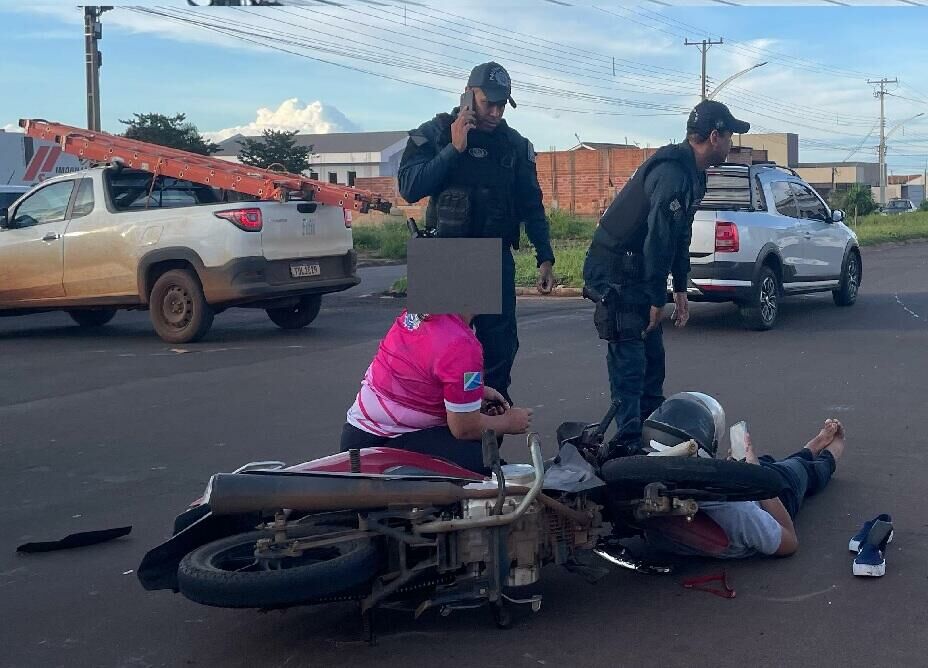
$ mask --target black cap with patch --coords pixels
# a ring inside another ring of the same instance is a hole
[[[472,70],[466,86],[480,88],[484,93],[489,101],[493,103],[508,101],[511,106],[515,108],[516,104],[511,96],[511,81],[507,71],[500,64],[493,62],[487,62],[477,66]]]
[[[750,129],[749,123],[734,118],[727,106],[717,101],[711,100],[703,100],[690,113],[687,124],[687,130],[709,134],[712,130],[727,131],[737,134],[747,133]]]

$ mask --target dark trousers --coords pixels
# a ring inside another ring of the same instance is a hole
[[[662,336],[662,327],[660,326],[643,339],[632,339],[608,344],[607,365],[612,401],[619,403],[616,419],[617,432],[615,438],[620,444],[640,444],[643,421],[664,402],[663,387],[665,376],[665,354]]]
[[[484,384],[498,391],[510,402],[508,391],[511,383],[511,371],[519,346],[516,315],[515,266],[512,251],[503,240],[502,259],[502,312],[498,315],[479,315],[474,320],[475,333],[483,348],[484,362]]]
[[[356,428],[352,424],[345,423],[341,437],[340,451],[344,452],[353,448],[363,448],[380,446],[401,449],[441,458],[447,460],[476,473],[488,475],[490,471],[483,466],[482,445],[481,441],[467,441],[456,439],[447,426],[437,427],[411,432],[392,438],[381,437]]]
[[[637,446],[640,442],[643,421],[664,402],[663,387],[665,376],[665,355],[662,331],[660,326],[642,340],[636,331],[608,344],[607,361],[611,398],[619,407],[615,418],[617,431],[613,442]],[[584,283],[605,295],[610,285],[624,281],[617,269],[617,260],[608,254],[588,252],[584,266]],[[639,310],[647,324],[649,308],[642,286],[631,285],[624,287],[623,294],[631,303],[642,302],[634,306],[625,306]]]
[[[825,450],[815,458],[809,449],[803,449],[783,460],[778,461],[767,454],[759,458],[761,465],[778,473],[788,485],[779,497],[791,518],[795,519],[805,498],[816,494],[826,487],[836,468],[835,459],[829,451]]]

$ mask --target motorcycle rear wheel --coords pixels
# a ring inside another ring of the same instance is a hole
[[[664,483],[671,495],[684,497],[731,501],[761,500],[776,497],[784,488],[785,484],[781,477],[771,470],[762,466],[733,461],[687,457],[661,457],[633,456],[610,460],[602,468],[602,476],[609,486],[610,494],[622,498],[637,498],[649,483]],[[674,490],[684,490],[691,493],[677,494]]]
[[[281,559],[274,562],[278,568],[266,569],[254,559],[255,542],[273,536],[272,531],[260,530],[235,535],[206,544],[186,555],[180,563],[178,570],[178,589],[186,598],[204,605],[233,608],[278,608],[304,604],[357,592],[371,582],[381,567],[381,555],[375,543],[368,537],[304,551],[302,557]],[[293,538],[343,530],[343,527],[308,526],[291,530],[287,533]]]

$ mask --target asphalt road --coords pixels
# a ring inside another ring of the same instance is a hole
[[[836,309],[827,294],[784,302],[780,327],[766,334],[743,331],[731,305],[696,305],[687,329],[667,332],[668,393],[692,388],[711,393],[724,404],[730,422],[747,419],[757,449],[783,456],[802,445],[829,415],[845,421],[850,447],[829,490],[809,502],[799,518],[800,552],[790,559],[749,561],[727,565],[738,596],[732,601],[681,588],[680,576],[718,572],[719,563],[694,561],[672,576],[650,577],[618,570],[595,586],[553,567],[544,571],[542,611],[522,618],[515,630],[498,631],[483,610],[415,621],[400,613],[381,614],[377,647],[356,644],[355,608],[343,605],[266,613],[203,608],[169,592],[145,593],[133,573],[145,551],[168,536],[173,515],[199,494],[209,474],[258,459],[303,460],[331,452],[363,371],[401,302],[353,293],[327,299],[316,325],[299,332],[279,332],[260,311],[229,311],[218,317],[209,338],[200,344],[172,348],[153,336],[145,313],[122,313],[100,334],[80,331],[61,313],[0,321],[0,666],[506,666],[655,666],[925,665],[928,648],[928,521],[921,506],[928,456],[919,426],[928,393],[928,244],[866,251],[863,288],[856,307]],[[536,407],[537,425],[551,454],[555,426],[565,419],[595,420],[606,409],[604,351],[593,333],[588,305],[570,298],[520,302],[521,347],[512,392],[519,402]],[[883,579],[853,579],[847,541],[863,520],[881,512],[893,512],[897,526]],[[18,543],[125,524],[134,525],[131,536],[104,545],[50,554],[16,555]],[[524,443],[509,439],[503,453],[510,460],[524,460]],[[368,284],[389,280],[389,271],[377,269]]]

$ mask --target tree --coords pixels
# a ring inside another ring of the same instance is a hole
[[[209,155],[220,150],[220,146],[202,137],[194,124],[187,121],[185,114],[180,113],[170,116],[156,113],[142,114],[134,113],[132,120],[120,120],[120,122],[128,126],[124,134],[126,138],[134,139],[203,155]]]
[[[928,212],[928,198],[924,198],[921,202],[919,206],[919,210],[924,212]]]
[[[263,133],[263,139],[244,138],[238,142],[242,147],[239,153],[239,160],[244,164],[255,167],[267,169],[273,165],[283,165],[284,170],[291,173],[299,174],[310,168],[309,156],[312,151],[312,146],[297,146],[296,140],[297,131],[279,131],[266,129]]]
[[[865,184],[853,184],[846,192],[840,193],[835,193],[834,202],[838,208],[843,209],[847,213],[852,215],[856,212],[857,214],[862,216],[870,214],[877,209],[877,205],[874,200],[871,187]]]

